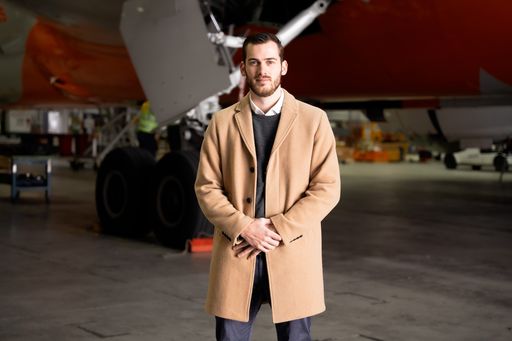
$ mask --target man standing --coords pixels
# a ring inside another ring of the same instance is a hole
[[[149,101],[144,101],[141,107],[139,114],[136,119],[138,124],[137,131],[137,136],[140,148],[145,149],[151,153],[154,158],[158,149],[158,142],[157,144],[158,137],[155,131],[157,130],[158,124],[155,116],[151,109]]]
[[[340,195],[340,177],[333,133],[325,112],[297,100],[280,86],[281,77],[287,73],[288,65],[283,58],[284,48],[274,34],[260,33],[246,38],[243,47],[242,75],[246,77],[250,92],[239,102],[214,114],[206,132],[201,152],[196,185],[197,198],[205,215],[214,225],[214,239],[206,307],[207,312],[216,316],[216,340],[250,340],[252,325],[262,303],[270,303],[279,340],[310,340],[310,317],[325,310],[323,283],[321,240],[321,222],[337,203]]]

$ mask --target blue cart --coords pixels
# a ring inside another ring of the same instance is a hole
[[[49,202],[51,178],[51,158],[44,156],[10,156],[10,168],[4,173],[0,174],[0,182],[11,186],[11,199],[14,203],[20,196],[20,191],[41,191],[45,193],[45,198],[46,202]],[[40,166],[42,173],[38,174],[26,173],[22,172],[21,165]]]

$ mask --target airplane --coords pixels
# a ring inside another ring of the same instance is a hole
[[[437,0],[428,1],[356,0],[328,1],[211,0],[206,2],[179,0],[115,0],[107,1],[24,0],[12,1],[0,0],[0,104],[2,108],[86,105],[128,105],[145,98],[150,100],[160,123],[165,124],[180,118],[207,98],[217,97],[224,106],[238,99],[240,81],[236,65],[240,60],[238,37],[257,31],[279,32],[294,23],[309,19],[308,24],[289,41],[284,54],[292,70],[283,80],[283,86],[297,97],[329,110],[362,109],[370,119],[387,122],[401,128],[411,136],[426,136],[443,144],[448,157],[463,147],[503,144],[512,134],[512,69],[508,65],[512,55],[510,44],[512,28],[507,22],[512,3],[502,0],[487,2],[460,0],[449,1]],[[186,239],[208,229],[208,224],[201,214],[191,191],[197,160],[196,152],[185,147],[167,154],[158,163],[138,149],[115,149],[106,156],[99,169],[96,190],[97,213],[106,230],[134,235],[146,234],[151,228],[164,244],[182,248]],[[149,185],[140,180],[155,168],[156,173]]]
[[[0,1],[0,39],[0,70],[2,77],[0,88],[0,102],[3,107],[22,107],[83,104],[101,104],[131,102],[145,97],[118,30],[122,1],[94,1],[86,2],[44,1]]]

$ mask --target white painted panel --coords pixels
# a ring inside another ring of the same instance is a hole
[[[384,111],[385,118],[390,125],[397,128],[397,130],[401,130],[408,135],[417,135],[424,136],[437,133],[431,122],[426,109],[390,109]]]
[[[127,0],[124,5],[121,23],[121,31],[138,76],[147,97],[150,101],[159,123],[174,121],[179,118],[203,100],[224,90],[230,85],[228,65],[218,65],[218,56],[213,45],[208,40],[207,31],[199,5],[199,1],[181,0]]]
[[[439,122],[444,133],[448,140],[471,139],[490,139],[497,140],[512,136],[512,106],[496,106],[494,107],[454,108],[445,108],[437,111]]]
[[[15,133],[28,133],[32,132],[32,128],[34,125],[41,126],[39,116],[37,110],[12,110],[7,113],[7,122],[6,127],[8,132]]]
[[[7,19],[6,21],[0,23],[0,104],[5,103],[13,103],[20,99],[22,94],[22,67],[25,50],[26,41],[30,30],[35,22],[35,18],[24,11],[4,1],[0,0],[0,6],[4,9]]]

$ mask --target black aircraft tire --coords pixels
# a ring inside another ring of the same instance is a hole
[[[447,153],[444,159],[444,161],[445,167],[448,169],[456,169],[457,167],[457,162],[453,154],[451,153]]]
[[[156,161],[150,153],[140,148],[128,147],[115,149],[105,157],[98,170],[96,182],[96,207],[103,232],[130,237],[140,237],[146,235],[150,230],[151,226],[148,220],[148,188],[150,180]]]
[[[509,167],[509,165],[507,159],[504,155],[500,154],[494,158],[493,163],[495,170],[499,172],[504,171],[508,171]]]
[[[197,172],[199,157],[197,151],[177,151],[165,155],[157,164],[152,186],[152,197],[154,201],[151,205],[154,231],[156,238],[164,245],[173,248],[183,250],[186,246],[186,240],[202,235],[212,235],[212,226],[204,216],[198,204],[194,189],[194,185]]]

